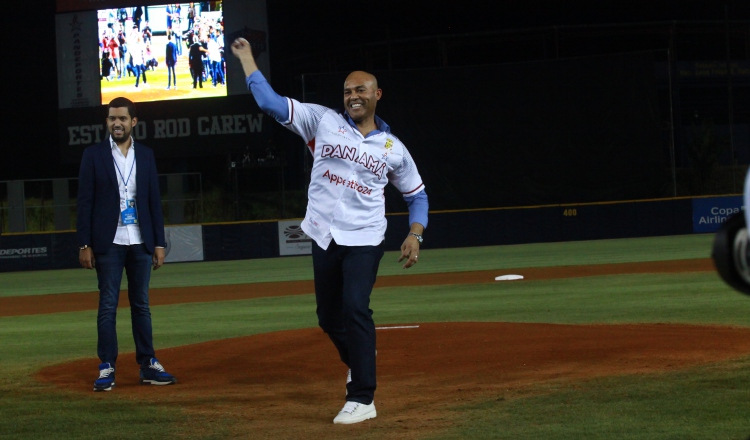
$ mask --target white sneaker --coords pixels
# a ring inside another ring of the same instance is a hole
[[[377,415],[374,403],[374,400],[371,404],[367,405],[357,402],[347,401],[342,409],[332,422],[335,424],[352,424],[361,422],[365,420],[375,418]]]

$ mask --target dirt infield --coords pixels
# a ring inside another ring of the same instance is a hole
[[[378,365],[377,418],[354,426],[335,426],[330,422],[344,401],[345,370],[327,337],[318,329],[284,331],[159,350],[159,357],[180,380],[175,387],[139,387],[136,367],[130,354],[122,357],[117,374],[117,386],[112,393],[92,393],[91,388],[98,360],[78,361],[48,367],[37,373],[38,380],[103,400],[116,396],[165,403],[193,412],[202,423],[196,430],[211,432],[211,423],[227,417],[235,421],[235,436],[250,438],[349,438],[408,439],[439,432],[454,425],[456,414],[450,407],[483,399],[505,400],[528,392],[529,385],[558,380],[567,381],[603,376],[668,371],[750,355],[750,329],[680,325],[575,325],[484,323],[404,323],[408,328],[383,328],[378,330]],[[677,262],[506,270],[502,273],[522,273],[528,280],[626,273],[713,271],[710,260],[690,260]],[[311,283],[270,283],[250,286],[225,286],[196,289],[179,295],[166,289],[154,292],[152,304],[246,298],[276,294],[311,293]],[[381,277],[377,286],[492,282],[499,271],[457,274]],[[70,298],[75,295],[50,295]]]

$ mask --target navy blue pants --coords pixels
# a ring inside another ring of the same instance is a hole
[[[223,72],[222,63],[219,61],[211,61],[212,81],[213,86],[215,86],[219,83],[224,84]]]
[[[95,254],[95,265],[100,293],[97,323],[98,335],[98,355],[101,361],[115,364],[118,356],[118,344],[116,328],[116,316],[123,270],[125,269],[128,282],[128,296],[130,304],[132,329],[136,350],[136,361],[140,364],[148,361],[154,354],[151,317],[149,305],[148,292],[152,263],[152,256],[143,244],[128,246],[113,244],[105,254]]]
[[[168,63],[167,67],[168,71],[168,87],[175,86],[176,86],[176,79],[175,66],[173,65],[169,65]]]
[[[376,343],[375,326],[372,316],[373,311],[369,308],[371,292],[376,279],[379,264],[384,252],[382,246],[341,246],[332,241],[325,251],[314,243],[312,250],[318,321],[321,328],[329,336],[339,353],[341,359],[352,371],[352,380],[347,386],[346,400],[367,404],[373,401],[376,384]]]
[[[134,73],[136,77],[136,80],[135,87],[139,87],[139,85],[141,74],[143,77],[143,82],[145,85],[147,81],[146,74],[146,67],[143,65],[134,65],[133,67],[134,69]]]

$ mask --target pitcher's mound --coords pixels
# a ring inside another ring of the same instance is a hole
[[[331,421],[345,401],[346,368],[340,361],[329,339],[318,329],[285,331],[158,350],[157,356],[170,373],[178,378],[177,386],[138,386],[138,370],[133,353],[121,354],[116,371],[116,386],[111,393],[93,393],[92,386],[97,374],[98,359],[51,366],[39,372],[38,380],[105,399],[112,394],[131,397],[142,401],[171,403],[211,418],[229,418],[238,432],[253,433],[253,438],[347,438],[364,428],[380,438],[407,438],[452,425],[450,407],[478,399],[510,397],[524,387],[548,380],[567,380],[618,374],[644,373],[678,369],[750,354],[750,329],[659,324],[649,325],[575,325],[488,323],[418,323],[418,327],[377,330],[378,389],[376,393],[377,418],[357,425],[334,428]]]

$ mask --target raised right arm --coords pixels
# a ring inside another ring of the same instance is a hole
[[[233,54],[240,60],[245,74],[247,87],[252,93],[260,108],[279,122],[283,123],[289,120],[289,107],[288,100],[275,92],[259,70],[255,61],[250,44],[244,38],[238,38],[231,45]]]

